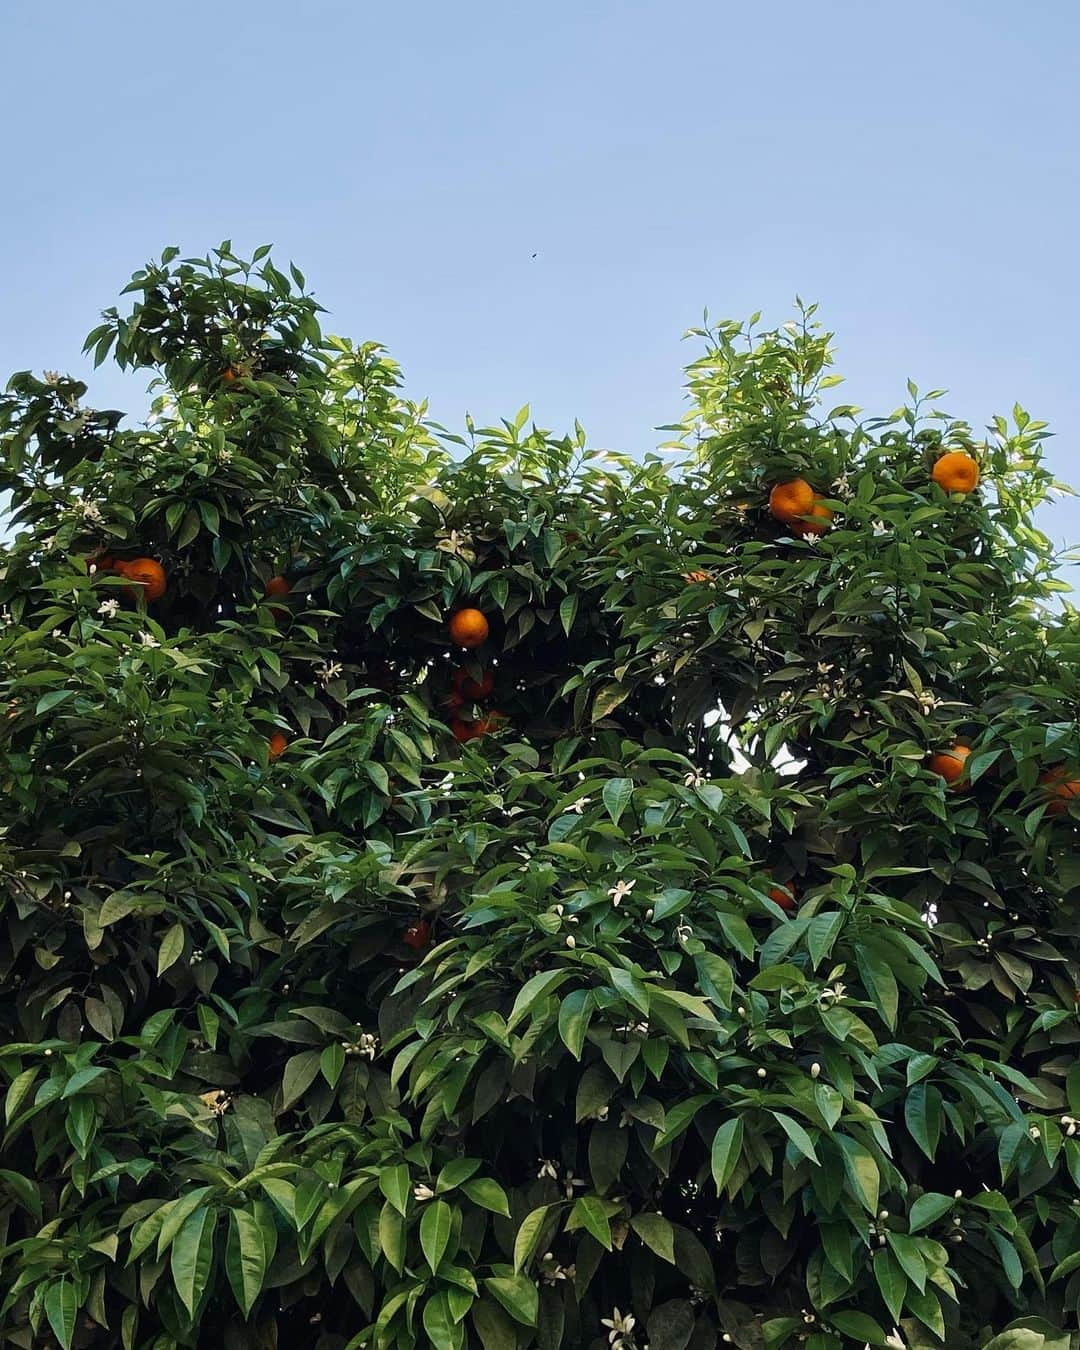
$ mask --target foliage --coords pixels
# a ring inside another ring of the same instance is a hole
[[[220,248],[208,259],[163,259],[135,274],[131,312],[108,311],[87,349],[154,374],[154,403],[144,426],[85,407],[82,382],[19,373],[0,402],[3,470],[15,528],[2,557],[0,794],[3,1136],[0,1177],[0,1323],[11,1346],[503,1347],[922,1346],[1066,1347],[1080,1301],[1079,799],[1048,799],[1047,771],[1080,777],[1080,626],[1031,514],[1050,492],[1041,425],[1018,408],[981,439],[921,398],[881,419],[821,401],[837,377],[812,307],[777,332],[706,320],[688,376],[689,410],[662,451],[637,463],[515,419],[452,436],[399,394],[399,372],[378,346],[324,337],[303,277]],[[799,538],[767,512],[771,486],[803,476],[835,514],[827,533]],[[929,476],[941,446],[970,448],[982,465],[978,491],[950,497]],[[492,634],[474,653],[448,646],[446,619],[463,604],[483,610]],[[115,565],[140,555],[163,563],[169,589],[149,607]],[[955,789],[927,769],[927,754],[960,741],[972,749]],[[461,694],[460,668],[496,683],[482,710]],[[781,883],[799,897],[790,914],[768,896]],[[488,734],[454,738],[454,719]]]

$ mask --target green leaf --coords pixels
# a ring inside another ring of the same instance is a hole
[[[472,1177],[483,1164],[480,1158],[460,1158],[451,1160],[441,1170],[436,1181],[435,1189],[437,1194],[443,1194],[454,1190]]]
[[[436,1350],[457,1350],[463,1343],[463,1332],[451,1313],[448,1292],[442,1289],[425,1303],[422,1318],[428,1344]]]
[[[611,779],[606,782],[602,790],[602,800],[613,823],[617,826],[622,815],[631,800],[633,791],[633,782],[630,778],[621,777]]]
[[[38,701],[35,708],[35,714],[39,715],[50,710],[75,695],[73,690],[63,689],[50,691],[42,696]]]
[[[533,1009],[540,1001],[550,995],[574,973],[566,968],[540,972],[529,979],[519,991],[507,1022],[507,1030],[512,1031]]]
[[[509,1203],[505,1192],[499,1184],[490,1178],[478,1178],[464,1183],[461,1188],[464,1194],[475,1204],[482,1208],[505,1217],[510,1217]]]
[[[669,1264],[675,1265],[674,1236],[674,1228],[670,1221],[658,1213],[643,1212],[634,1216],[630,1221],[630,1226],[645,1245]]]
[[[248,1317],[255,1302],[262,1289],[268,1263],[268,1253],[264,1226],[254,1214],[240,1209],[231,1209],[229,1215],[229,1227],[226,1246],[225,1267],[230,1286],[244,1317]]]
[[[857,943],[855,950],[857,965],[868,993],[883,1020],[891,1030],[895,1030],[899,1004],[899,991],[895,976],[880,956]]]
[[[380,1171],[378,1179],[379,1188],[386,1199],[403,1217],[406,1213],[411,1190],[409,1167],[404,1163],[393,1166],[385,1167]]]
[[[522,1272],[532,1258],[549,1219],[553,1205],[544,1205],[534,1209],[526,1216],[518,1230],[514,1242],[513,1261],[515,1274]]]
[[[286,1110],[302,1097],[318,1075],[320,1067],[320,1053],[314,1049],[294,1055],[286,1064],[282,1080],[282,1110]]]
[[[741,1117],[732,1117],[719,1128],[714,1136],[711,1148],[711,1168],[716,1192],[720,1194],[734,1171],[741,1155],[743,1139],[743,1123]]]
[[[62,1277],[49,1285],[45,1293],[44,1306],[49,1325],[63,1350],[70,1350],[75,1330],[79,1306],[73,1282]]]
[[[873,1264],[876,1282],[894,1323],[899,1322],[907,1285],[907,1278],[892,1252],[885,1249],[880,1249],[874,1253]]]
[[[911,1207],[908,1215],[909,1231],[913,1234],[933,1224],[952,1209],[955,1203],[953,1198],[940,1193],[928,1192],[916,1198]]]
[[[595,723],[605,718],[626,700],[632,691],[629,687],[616,683],[610,683],[601,687],[594,698],[591,714],[591,721]]]
[[[319,1068],[324,1079],[330,1088],[335,1088],[345,1067],[346,1061],[345,1050],[339,1042],[333,1042],[322,1051],[319,1060]]]
[[[591,990],[579,989],[571,992],[560,1004],[558,1026],[560,1036],[574,1058],[580,1061],[588,1028],[595,1008],[595,997]]]
[[[570,1223],[582,1226],[609,1252],[612,1248],[612,1240],[609,1220],[602,1201],[594,1196],[586,1195],[579,1198],[574,1204],[570,1217]]]
[[[174,1284],[181,1301],[189,1316],[194,1318],[196,1308],[206,1290],[213,1262],[214,1236],[218,1214],[209,1207],[201,1207],[188,1216],[171,1246],[170,1265]]]
[[[449,1204],[439,1198],[426,1204],[420,1223],[420,1242],[425,1257],[432,1272],[436,1272],[447,1250],[449,1244],[452,1227],[452,1211]]]
[[[806,1130],[790,1116],[776,1111],[771,1111],[773,1116],[780,1125],[797,1151],[815,1165],[819,1163],[812,1139]]]
[[[924,1291],[927,1277],[927,1266],[918,1241],[910,1236],[887,1231],[886,1235],[889,1246],[907,1277],[914,1283],[920,1292]]]
[[[578,608],[578,592],[572,592],[561,601],[559,611],[560,618],[565,634],[569,637]]]
[[[378,1228],[379,1247],[391,1267],[400,1275],[404,1268],[407,1234],[404,1216],[388,1202],[381,1209]]]
[[[835,1137],[842,1148],[844,1164],[852,1192],[860,1201],[870,1214],[877,1214],[880,1180],[879,1169],[872,1155],[861,1145],[843,1135],[839,1135]]]
[[[659,1131],[654,1142],[654,1147],[663,1147],[672,1142],[687,1129],[701,1109],[716,1100],[714,1094],[698,1094],[681,1102],[666,1112],[663,1129]]]
[[[484,1280],[484,1286],[513,1318],[524,1325],[535,1326],[537,1319],[539,1302],[538,1291],[535,1285],[523,1275],[492,1277]]]
[[[866,1314],[851,1310],[829,1312],[829,1319],[840,1331],[861,1343],[868,1343],[873,1346],[885,1346],[887,1334],[872,1317]]]
[[[157,974],[159,978],[179,959],[183,952],[186,938],[184,926],[180,923],[176,923],[169,928],[162,940],[158,951],[157,968]]]
[[[471,1311],[472,1320],[485,1350],[516,1350],[517,1342],[517,1334],[512,1321],[507,1316],[499,1305],[482,1301],[475,1304]]]
[[[907,1091],[904,1109],[905,1121],[909,1132],[927,1158],[933,1161],[939,1144],[942,1126],[942,1100],[940,1091],[936,1087],[920,1081]]]

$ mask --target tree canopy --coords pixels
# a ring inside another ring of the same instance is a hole
[[[832,402],[832,341],[807,305],[779,329],[707,320],[693,331],[685,414],[645,459],[589,449],[583,429],[559,436],[518,415],[453,434],[402,395],[398,368],[377,344],[327,336],[303,275],[223,247],[186,261],[173,248],[138,273],[86,343],[94,359],[153,374],[143,422],[89,407],[83,381],[20,372],[0,398],[0,486],[10,498],[10,535],[0,548],[0,973],[8,996],[0,1006],[0,1325],[10,1346],[497,1350],[920,1347],[1068,1350],[1080,1307],[1080,624],[1033,514],[1056,486],[1042,456],[1046,427],[1017,407],[978,434],[909,383],[910,404],[882,417]]]

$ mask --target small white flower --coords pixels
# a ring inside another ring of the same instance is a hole
[[[339,677],[343,669],[343,665],[335,661],[326,661],[316,672],[316,676],[318,680],[324,688],[333,680]]]
[[[591,797],[584,796],[568,806],[567,811],[581,815],[586,807],[591,801]]]
[[[1039,1141],[1041,1138],[1041,1130],[1036,1126],[1030,1127],[1028,1132],[1030,1137],[1033,1141]]]
[[[877,520],[872,523],[872,533],[876,536],[882,536],[889,533],[889,527],[883,521]]]
[[[158,648],[162,645],[150,632],[139,632],[139,641],[144,648],[151,649]]]
[[[810,1073],[811,1078],[816,1080],[820,1076],[821,1070],[821,1064],[816,1062],[811,1065]]]
[[[373,1060],[377,1052],[379,1041],[377,1036],[371,1033],[363,1033],[356,1044],[359,1053]]]
[[[546,1178],[557,1179],[558,1173],[557,1165],[553,1160],[547,1159],[540,1159],[540,1167],[537,1174],[538,1178],[542,1180]]]
[[[571,1170],[567,1172],[562,1184],[564,1188],[567,1199],[573,1199],[574,1188],[583,1188],[587,1185],[583,1179],[577,1178]]]
[[[42,546],[45,551],[51,552],[56,543],[56,535],[50,535],[42,541]]]
[[[823,661],[818,661],[816,668],[817,674],[824,676],[834,669],[833,664]]]
[[[763,1067],[761,1067],[756,1070],[756,1076],[760,1079],[765,1079],[767,1076],[767,1070]]]
[[[81,500],[78,508],[83,518],[86,520],[94,522],[100,522],[102,518],[101,511],[97,504],[91,501]]]
[[[565,940],[566,947],[572,950],[576,948],[576,938],[572,935],[568,935]]]
[[[627,881],[620,879],[615,886],[608,890],[607,894],[612,900],[613,906],[617,908],[625,897],[630,894],[636,884],[636,880]]]
[[[683,781],[685,786],[689,788],[695,788],[704,784],[707,780],[705,776],[695,771],[690,771],[684,777]]]
[[[219,463],[228,463],[232,461],[233,455],[232,450],[227,447],[219,451],[218,456]]]
[[[46,384],[53,386],[57,385],[61,379],[60,373],[54,370],[45,370],[43,373]]]
[[[623,1315],[616,1306],[612,1312],[611,1317],[601,1319],[601,1325],[610,1329],[608,1339],[611,1346],[622,1346],[625,1337],[631,1334],[636,1323],[634,1316],[628,1313]]]
[[[693,934],[693,930],[690,924],[683,921],[678,924],[675,931],[676,938],[681,943],[685,943]]]
[[[114,618],[120,608],[119,600],[113,598],[108,598],[97,608],[97,613],[106,618]]]
[[[818,996],[818,1003],[822,1006],[829,1006],[843,1001],[846,986],[842,983],[838,982],[821,991]]]
[[[413,1193],[414,1197],[417,1201],[422,1203],[434,1198],[435,1193],[430,1187],[423,1183],[419,1183],[413,1187]]]
[[[821,536],[812,532],[808,532],[803,537],[803,541],[810,547],[816,549],[819,545],[821,541]]]

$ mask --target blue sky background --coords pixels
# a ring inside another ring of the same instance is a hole
[[[1076,352],[1080,186],[1080,6],[1072,0],[939,0],[734,3],[720,0],[547,0],[542,4],[260,0],[259,5],[7,0],[0,10],[0,118],[5,146],[0,208],[0,370],[54,367],[82,373],[81,340],[135,268],[169,242],[196,254],[230,236],[240,252],[266,240],[304,269],[330,314],[330,330],[385,342],[441,422],[510,415],[527,400],[541,423],[560,429],[579,416],[595,443],[642,453],[661,439],[651,429],[680,413],[681,334],[702,313],[786,320],[794,293],[816,300],[837,337],[846,398],[882,412],[903,401],[905,378],[951,389],[947,407],[979,425],[1017,399],[1056,430],[1050,461],[1061,477],[1080,483],[1074,447],[1080,418]],[[136,391],[106,368],[92,382],[93,405],[140,408]],[[1080,502],[1063,501],[1041,521],[1057,543],[1080,540]]]

